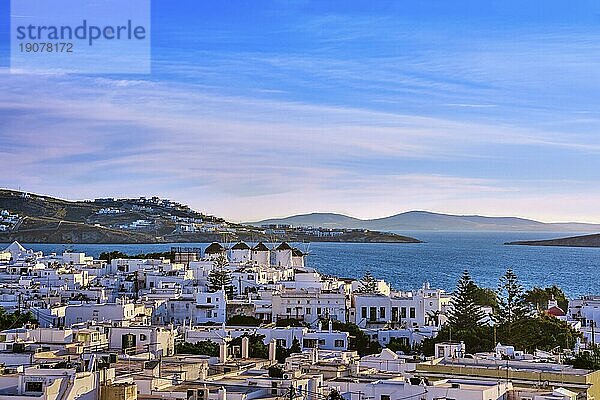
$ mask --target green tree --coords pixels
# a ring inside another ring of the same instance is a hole
[[[498,308],[498,301],[496,291],[492,289],[476,286],[475,293],[475,304],[483,306],[491,307],[495,312]]]
[[[295,337],[294,336],[291,347],[289,349],[289,353],[292,354],[301,353],[302,351],[300,344],[300,341]]]
[[[269,377],[274,378],[283,378],[283,372],[284,372],[282,367],[278,365],[274,365],[269,367],[268,372]]]
[[[343,396],[335,389],[331,389],[330,393],[327,395],[326,400],[344,400]]]
[[[576,369],[577,368],[592,370],[600,370],[600,345],[594,345],[588,350],[582,351],[575,356],[569,363],[573,365]]]
[[[119,251],[112,251],[110,252],[104,252],[100,253],[99,258],[101,260],[105,260],[110,263],[114,259],[158,259],[162,258],[169,259],[174,262],[173,254],[170,251],[166,252],[142,253],[131,255],[126,254]]]
[[[539,311],[547,309],[548,301],[554,298],[557,302],[559,307],[565,311],[568,309],[568,299],[562,289],[555,285],[545,288],[535,287],[525,292],[525,301],[530,304],[531,308]]]
[[[458,282],[456,290],[450,302],[451,307],[448,313],[448,325],[457,331],[474,329],[480,326],[480,321],[486,316],[476,301],[477,287],[467,270],[465,270]]]
[[[582,336],[565,322],[553,316],[543,313],[539,313],[538,315],[525,317],[513,328],[511,335],[511,343],[515,348],[524,350],[533,353],[536,349],[550,351],[556,348],[572,348],[577,338]],[[503,338],[503,333],[499,332],[499,338],[508,343],[508,338]]]
[[[433,311],[428,311],[426,314],[426,323],[433,323],[434,326],[439,326],[440,324],[440,315],[442,315],[441,311],[437,310]]]
[[[381,347],[377,341],[372,341],[370,337],[355,324],[350,322],[344,323],[333,319],[333,329],[335,330],[349,333],[349,344],[348,346],[350,350],[356,350],[361,356],[379,353],[381,351]]]
[[[377,281],[376,280],[369,271],[367,271],[360,282],[360,287],[358,291],[361,293],[373,294],[379,292],[378,289]]]
[[[261,320],[257,318],[252,316],[242,315],[234,315],[227,320],[227,325],[234,326],[260,326],[261,322]]]
[[[295,337],[294,336],[291,347],[290,348],[286,348],[281,346],[277,346],[276,353],[276,357],[279,363],[283,364],[284,363],[286,358],[293,354],[300,353],[302,352],[299,340]]]
[[[210,272],[208,276],[208,289],[212,291],[216,291],[224,289],[226,294],[227,298],[231,298],[233,295],[233,286],[231,285],[232,279],[230,273],[226,268],[228,262],[225,256],[219,256],[214,262],[213,268]]]
[[[498,305],[494,318],[501,328],[505,329],[509,343],[512,343],[511,336],[513,326],[527,316],[529,312],[524,296],[524,291],[522,286],[519,282],[517,276],[512,269],[508,269],[504,275],[500,278],[497,291]]]
[[[389,343],[387,344],[386,348],[394,352],[396,352],[400,351],[404,354],[408,354],[412,352],[412,349],[410,345],[407,340],[403,340],[400,338],[391,338]]]
[[[185,342],[176,344],[176,353],[179,354],[203,355],[212,356],[219,356],[219,344],[209,340],[205,340],[194,343]]]
[[[12,313],[7,313],[3,307],[0,307],[0,330],[13,329],[11,328],[21,327],[28,324],[37,325],[38,322],[33,313],[29,311],[24,312],[16,311]]]
[[[461,341],[465,343],[467,353],[476,353],[481,352],[490,351],[495,347],[494,339],[493,328],[487,325],[482,325],[476,326],[466,329],[462,329],[454,328],[448,324],[442,326],[436,337],[431,339],[425,338],[420,346],[421,352],[427,356],[434,356],[434,348],[436,343],[451,342]]]
[[[293,318],[281,318],[276,321],[276,326],[279,327],[298,327],[307,326],[307,323],[304,322],[300,320]]]
[[[480,304],[481,296],[482,291],[473,281],[469,273],[465,270],[457,283],[457,287],[450,302],[451,307],[447,313],[448,321],[440,330],[436,338],[424,340],[421,347],[424,354],[433,356],[435,343],[451,341],[464,341],[467,351],[472,352],[489,351],[493,346],[493,332],[492,328],[480,322],[485,316]]]
[[[249,356],[252,358],[257,358],[268,359],[268,345],[265,345],[264,342],[265,335],[253,334],[249,334],[245,334],[232,340],[231,343],[232,346],[241,346],[243,337],[249,337],[249,344],[248,348],[249,352]]]
[[[129,258],[129,256],[119,251],[113,251],[109,252],[104,252],[100,253],[99,258],[101,260],[105,260],[110,263],[113,259],[125,258]]]

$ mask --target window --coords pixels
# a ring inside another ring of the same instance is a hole
[[[319,306],[317,309],[317,315],[321,315],[322,314],[322,310]]]
[[[380,317],[381,319],[385,319],[386,317],[386,311],[385,307],[380,307]]]
[[[412,307],[410,309],[410,318],[413,319],[415,318],[415,309],[416,308]]]
[[[407,311],[406,307],[402,307],[401,310],[401,318],[405,319],[407,316]]]
[[[367,318],[367,307],[362,307],[361,310],[361,317],[365,319]]]
[[[25,391],[28,392],[43,392],[43,383],[41,382],[26,382],[26,386]]]
[[[380,398],[380,400],[390,400],[391,398],[391,396],[389,395],[381,395]]]
[[[340,339],[336,340],[335,339],[334,346],[337,348],[343,348],[344,346],[344,340],[338,340]]]
[[[311,309],[312,308],[308,307],[306,309],[306,314],[309,315],[311,314]]]
[[[286,308],[286,312],[287,314],[291,314],[291,308]]]
[[[140,334],[140,340],[142,341],[146,341],[147,339],[147,335],[144,334]]]
[[[277,386],[277,382],[272,382],[271,385],[272,388],[271,393],[273,395],[277,395],[278,393]]]
[[[211,297],[207,297],[207,303],[209,303],[209,305],[212,301]]]
[[[369,310],[369,317],[370,321],[375,321],[377,318],[377,311],[376,307],[370,307]]]
[[[398,310],[399,312],[398,307],[392,307],[391,312],[391,320],[394,321],[398,321],[398,319],[399,315]]]
[[[326,343],[324,339],[319,339],[318,342],[319,345],[325,345],[325,343]]]

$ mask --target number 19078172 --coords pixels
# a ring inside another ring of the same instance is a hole
[[[59,42],[55,43],[47,42],[28,42],[26,43],[19,43],[19,48],[21,52],[32,53],[73,53],[73,43],[65,42]]]

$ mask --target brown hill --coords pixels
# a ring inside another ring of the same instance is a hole
[[[553,239],[532,241],[517,241],[505,243],[505,244],[510,245],[517,245],[540,246],[551,246],[574,247],[600,247],[600,234],[591,234],[589,235],[576,236],[570,237]]]

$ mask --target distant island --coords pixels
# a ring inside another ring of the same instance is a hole
[[[82,201],[71,201],[13,190],[0,190],[0,242],[19,241],[25,243],[76,243],[109,244],[142,243],[182,243],[244,240],[250,242],[267,241],[392,243],[421,243],[418,239],[392,233],[361,229],[303,228],[275,225],[268,228],[229,222],[222,218],[209,215],[193,210],[189,206],[169,200],[156,197],[122,198],[100,198]]]
[[[588,235],[584,235],[562,238],[543,240],[523,241],[517,241],[505,243],[507,245],[516,245],[539,246],[551,246],[574,247],[600,247],[600,234],[592,234]]]
[[[524,218],[512,217],[491,217],[475,215],[454,215],[437,213],[425,211],[410,211],[386,217],[375,219],[360,219],[336,213],[315,213],[298,215],[282,218],[269,219],[256,222],[249,222],[248,225],[260,226],[273,224],[309,227],[314,226],[339,229],[364,229],[380,231],[490,231],[513,232],[517,231],[540,232],[600,232],[600,224],[574,223],[546,223]]]

